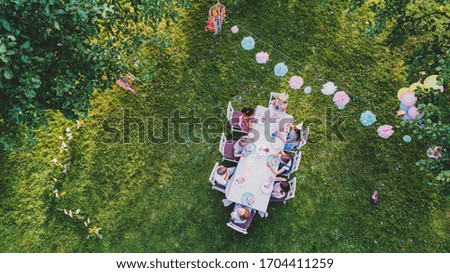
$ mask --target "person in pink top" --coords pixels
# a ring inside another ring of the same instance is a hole
[[[239,125],[243,131],[248,132],[250,132],[252,128],[252,124],[254,119],[254,109],[252,108],[247,108],[249,107],[245,108],[244,108],[241,110],[242,114],[239,118]]]
[[[272,197],[280,199],[285,197],[290,190],[290,186],[288,182],[287,182],[285,178],[277,177],[275,181],[279,180],[278,181],[280,182],[276,182],[274,185],[273,192],[272,190],[271,197]]]

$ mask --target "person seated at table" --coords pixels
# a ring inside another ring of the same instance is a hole
[[[268,161],[266,164],[272,171],[275,175],[285,174],[289,174],[292,169],[293,161],[292,156],[289,154],[283,152],[283,150],[279,150],[272,156],[277,157],[279,153],[280,155],[281,153],[280,162],[278,169],[274,168]]]
[[[234,157],[240,158],[239,157],[245,156],[245,154],[243,152],[245,147],[248,143],[248,139],[246,136],[242,136],[239,140],[239,141],[236,142],[234,146]]]
[[[241,224],[246,222],[250,215],[250,210],[244,206],[240,204],[237,204],[234,209],[234,210],[231,214],[230,220],[234,222],[234,223]]]
[[[284,131],[278,132],[275,133],[278,138],[279,138],[285,143],[284,148],[285,151],[291,151],[298,147],[299,141],[301,138],[301,130],[299,129],[299,125],[295,126],[290,123],[284,126]]]
[[[284,198],[290,190],[290,185],[285,178],[279,177],[278,177],[274,179],[276,180],[274,181],[279,181],[274,184],[273,190],[270,196],[278,199]]]
[[[246,107],[241,110],[242,114],[239,118],[239,125],[243,131],[248,132],[250,132],[252,128],[252,124],[254,119],[254,110],[255,109]]]
[[[274,99],[269,105],[269,109],[285,113],[287,108],[288,104],[289,95],[286,93],[282,93]]]
[[[217,168],[215,173],[214,174],[214,179],[217,183],[221,185],[226,186],[227,182],[230,180],[234,173],[236,169],[236,167],[230,167],[228,168],[222,165]]]

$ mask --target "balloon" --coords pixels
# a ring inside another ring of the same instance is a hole
[[[403,117],[404,122],[405,121],[410,120],[414,120],[407,114],[406,113]]]
[[[409,90],[411,92],[415,94],[415,90],[416,91],[418,87],[421,87],[423,91],[424,87],[424,85],[422,83],[416,82],[418,83],[414,83],[410,85]]]
[[[416,119],[417,117],[421,117],[424,115],[421,115],[418,111],[417,107],[413,106],[411,106],[408,111],[408,116],[412,118],[412,119]]]
[[[432,75],[428,77],[427,77],[424,82],[424,87],[427,88],[440,89],[440,85],[438,85],[437,80],[438,75]]]
[[[409,106],[403,105],[401,102],[400,105],[400,109],[406,112],[409,110]]]
[[[399,90],[397,94],[399,100],[400,100],[402,95],[407,92],[410,92],[410,89],[406,87],[404,87],[400,89]]]
[[[400,100],[402,104],[406,106],[410,106],[414,105],[417,101],[417,97],[411,92],[406,92],[402,94]]]

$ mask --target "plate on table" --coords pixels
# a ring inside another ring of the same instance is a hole
[[[242,187],[242,186],[246,185],[246,184],[248,181],[246,177],[242,175],[237,177],[236,177],[234,181],[236,184]]]
[[[271,193],[273,190],[273,182],[266,182],[261,185],[261,189],[263,193]]]
[[[269,148],[268,147],[264,145],[260,145],[259,147],[258,145],[258,149],[257,153],[259,156],[263,156],[267,154],[269,152]]]
[[[277,168],[278,167],[280,162],[280,158],[279,156],[275,156],[272,154],[271,154],[267,157],[267,161],[273,168]]]
[[[246,153],[248,155],[255,153],[257,149],[256,150],[256,145],[254,143],[250,143],[246,145],[243,151],[243,153]]]
[[[275,111],[271,111],[270,116],[272,118],[279,118],[279,113],[278,113]]]
[[[241,198],[241,204],[248,206],[252,206],[254,204],[255,200],[255,198],[253,194],[249,192],[247,192],[243,194]]]

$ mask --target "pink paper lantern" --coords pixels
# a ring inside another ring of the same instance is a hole
[[[430,159],[431,158],[437,159],[442,157],[442,153],[441,155],[440,150],[443,148],[440,146],[435,146],[434,149],[431,149],[431,148],[427,150],[427,155]]]
[[[237,33],[239,30],[240,29],[236,26],[233,26],[231,29],[232,33]]]
[[[413,106],[417,101],[417,97],[413,94],[415,93],[409,92],[404,92],[406,93],[402,94],[400,100],[403,105],[408,106]]]
[[[381,125],[377,130],[378,135],[383,138],[386,139],[393,135],[394,131],[393,129],[392,131],[392,126],[390,125]]]
[[[424,116],[420,114],[417,108],[418,107],[412,106],[408,109],[408,114],[412,119],[416,119],[417,117],[421,118]]]
[[[298,76],[295,76],[291,77],[291,78],[289,82],[291,88],[297,90],[301,88],[304,82],[302,78]]]
[[[344,91],[340,91],[336,93],[335,94],[333,98],[333,102],[334,101],[336,105],[340,106],[344,106],[348,104],[350,100],[350,97]]]
[[[259,52],[255,55],[256,59],[256,62],[259,64],[264,64],[268,61],[269,57],[269,54],[265,52]]]

